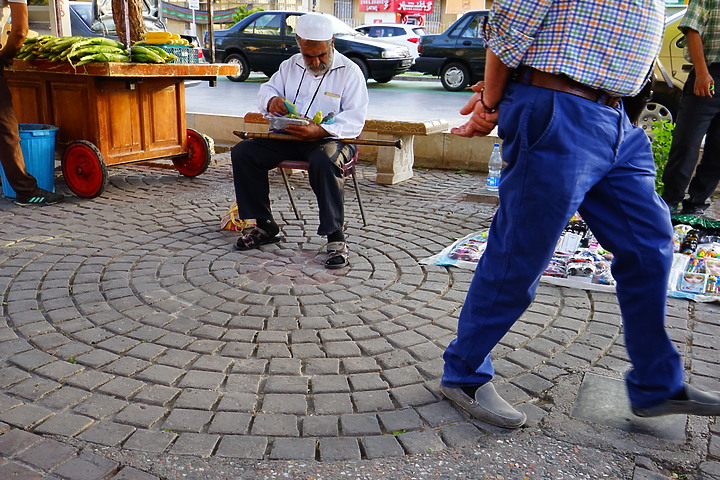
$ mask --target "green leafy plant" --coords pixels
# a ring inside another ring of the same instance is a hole
[[[652,141],[651,145],[656,169],[655,188],[658,194],[662,195],[664,189],[664,185],[662,178],[667,162],[672,141],[673,132],[675,124],[666,120],[656,122],[652,122],[651,137]]]
[[[265,10],[262,8],[251,8],[247,5],[241,5],[234,11],[232,18],[235,23],[241,22],[240,21],[253,13]]]

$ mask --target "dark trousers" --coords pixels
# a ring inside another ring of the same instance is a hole
[[[344,198],[342,166],[351,159],[355,151],[355,147],[337,140],[324,140],[315,142],[251,139],[240,142],[233,147],[231,154],[235,190],[239,216],[244,219],[272,218],[269,191],[268,171],[274,168],[283,160],[303,160],[309,162],[309,181],[318,203],[320,221],[317,234],[326,235],[342,230],[344,221]]]
[[[720,91],[712,98],[695,96],[693,90],[696,76],[693,69],[685,83],[668,160],[663,176],[664,188],[663,198],[667,204],[673,206],[682,201],[684,207],[705,207],[709,205],[708,200],[717,187],[720,180]],[[709,69],[716,85],[720,85],[720,64],[711,64]],[[704,151],[700,162],[695,169],[703,136],[706,136]],[[688,192],[688,198],[684,200],[686,188]]]
[[[35,192],[37,185],[36,179],[27,173],[20,144],[20,139],[17,119],[13,107],[11,94],[2,70],[0,68],[0,162],[12,189],[20,196],[30,196]]]

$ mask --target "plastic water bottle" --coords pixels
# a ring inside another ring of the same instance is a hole
[[[499,144],[495,142],[493,150],[488,163],[488,171],[486,187],[487,191],[498,191],[499,182],[503,163]]]

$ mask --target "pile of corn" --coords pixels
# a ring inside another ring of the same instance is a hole
[[[75,67],[94,62],[125,62],[148,63],[169,63],[177,59],[177,57],[154,45],[141,45],[139,41],[128,50],[123,44],[115,40],[101,37],[57,37],[49,35],[43,35],[25,40],[16,57],[23,60],[43,59],[55,62],[62,61],[67,61]]]
[[[191,45],[186,39],[181,38],[179,34],[167,32],[147,32],[144,37],[144,40],[134,44],[137,45],[165,45],[186,46],[190,47]]]

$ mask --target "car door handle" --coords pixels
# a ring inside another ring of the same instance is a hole
[[[464,40],[463,43],[464,46],[471,46],[472,44],[472,42],[468,40]]]

